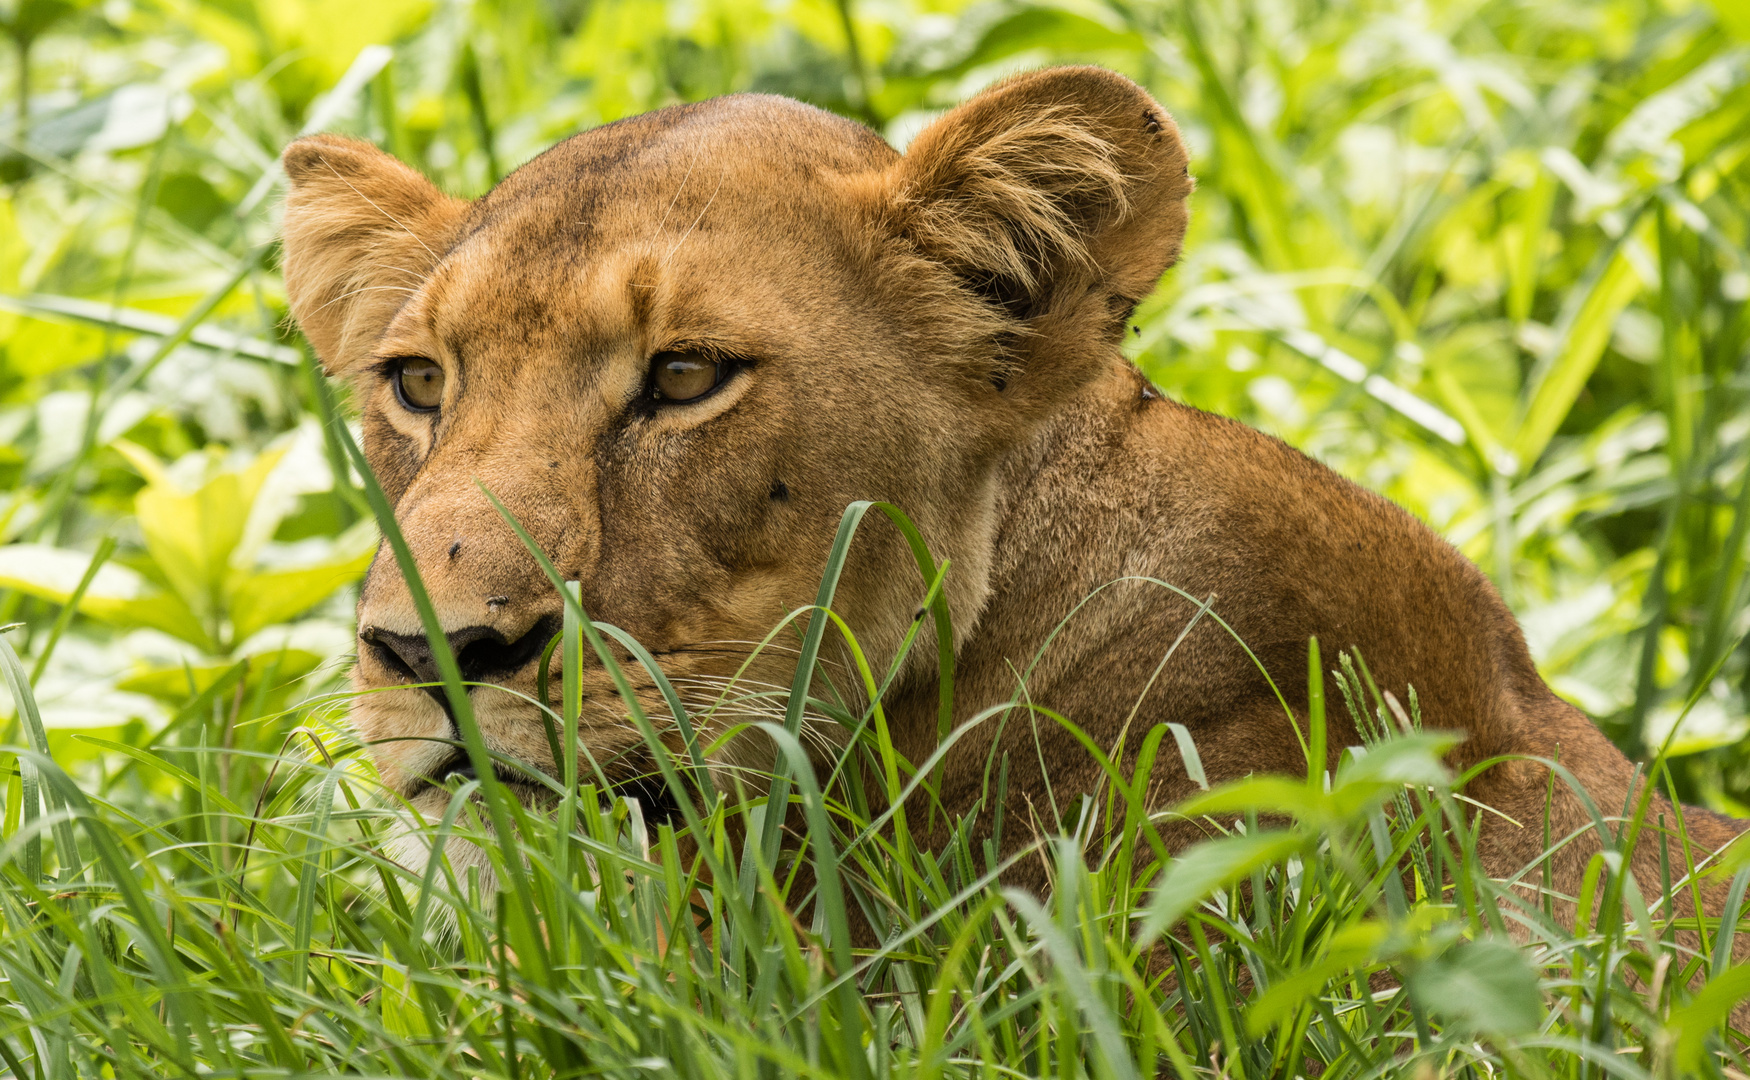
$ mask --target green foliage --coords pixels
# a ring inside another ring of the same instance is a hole
[[[216,469],[192,490],[183,489],[150,452],[120,439],[113,445],[148,481],[134,498],[134,515],[145,550],[138,559],[139,574],[98,568],[85,585],[77,610],[119,627],[151,627],[212,655],[227,655],[258,631],[300,615],[343,584],[360,577],[374,552],[374,537],[357,529],[338,538],[327,558],[293,568],[261,569],[251,567],[246,532],[266,481],[284,454],[278,451],[263,452],[242,469]],[[63,587],[76,573],[73,553],[49,545],[10,545],[7,565],[0,573],[0,584],[65,605],[77,586]]]
[[[314,406],[294,358],[270,261],[277,149],[298,130],[335,127],[373,138],[467,195],[571,131],[666,103],[745,88],[788,93],[865,119],[902,143],[937,111],[1008,70],[1048,62],[1104,62],[1145,82],[1179,117],[1201,182],[1187,258],[1137,316],[1136,361],[1169,392],[1270,429],[1421,514],[1489,570],[1524,621],[1545,675],[1633,752],[1662,744],[1683,704],[1702,692],[1672,747],[1680,792],[1726,809],[1750,806],[1750,665],[1740,644],[1750,600],[1743,553],[1750,526],[1745,434],[1750,53],[1736,9],[1623,0],[1576,5],[1309,5],[1280,0],[1199,0],[1191,5],[924,1],[873,7],[799,0],[781,11],[730,0],[681,7],[642,0],[606,3],[382,4],[363,12],[311,0],[294,4],[228,3],[175,11],[117,5],[63,10],[34,41],[29,122],[3,134],[16,182],[0,191],[0,483],[0,537],[85,550],[125,511],[141,474],[114,446],[124,438],[170,461],[212,445],[257,452]],[[337,494],[319,534],[337,535],[361,510]],[[196,607],[209,651],[235,644]],[[252,621],[290,617],[270,603]]]
[[[1729,926],[1689,953],[1663,901],[1693,870],[1632,890],[1601,860],[1596,913],[1564,927],[1475,872],[1471,828],[1426,737],[1398,731],[1325,777],[1254,779],[1192,800],[1228,830],[1161,868],[1137,777],[1165,741],[1202,775],[1188,732],[1152,731],[1140,747],[1104,747],[1111,779],[1069,840],[1043,844],[1058,887],[1046,904],[1004,892],[964,830],[942,851],[920,849],[906,817],[929,816],[929,763],[893,760],[880,711],[842,717],[885,790],[872,802],[793,763],[735,793],[715,793],[693,757],[665,765],[664,782],[703,794],[697,814],[658,828],[572,757],[549,818],[504,798],[476,734],[466,740],[480,776],[431,830],[486,850],[509,900],[470,892],[489,885],[383,846],[397,815],[345,730],[336,678],[351,647],[350,599],[384,511],[290,326],[274,261],[279,148],[300,130],[341,130],[372,139],[468,196],[572,131],[677,101],[747,89],[790,94],[864,120],[901,145],[937,112],[1010,70],[1056,62],[1104,63],[1145,83],[1181,123],[1199,182],[1186,258],[1138,312],[1130,354],[1174,396],[1260,425],[1416,511],[1487,569],[1522,620],[1543,674],[1633,754],[1665,748],[1660,778],[1686,799],[1750,813],[1750,408],[1750,22],[1727,0],[1319,4],[1296,0],[789,0],[477,0],[219,0],[181,4],[0,0],[0,626],[12,705],[0,871],[0,1047],[15,1075],[309,1072],[436,1076],[652,1071],[768,1073],[1368,1075],[1454,1071],[1645,1076],[1743,1069],[1718,1027],[1750,985],[1716,958]],[[761,797],[795,802],[810,845],[797,862]],[[788,746],[815,685],[802,663],[773,739]],[[947,618],[928,550],[911,532],[921,597]],[[1399,721],[1356,680],[1345,707]],[[564,650],[600,641],[574,603]],[[910,525],[859,508],[847,530]],[[872,950],[846,936],[865,922],[882,935]],[[887,672],[860,673],[877,703]]]
[[[1448,745],[1342,667],[1355,723],[1378,733],[1330,778],[1242,780],[1162,811],[1146,806],[1147,778],[1165,729],[1102,757],[1107,783],[1080,802],[1073,835],[1038,841],[1000,863],[965,820],[942,851],[920,849],[905,822],[934,806],[927,762],[900,761],[882,733],[880,696],[851,707],[834,694],[808,703],[849,735],[840,774],[890,777],[885,810],[852,782],[826,789],[785,725],[762,724],[778,752],[772,774],[744,770],[726,792],[671,756],[604,641],[618,630],[589,622],[569,590],[561,648],[575,656],[588,646],[609,670],[681,810],[679,822],[653,824],[569,753],[558,779],[484,749],[452,657],[439,660],[478,779],[454,779],[442,819],[432,823],[377,789],[357,750],[324,723],[334,701],[308,706],[298,731],[319,753],[285,756],[253,809],[233,802],[207,778],[226,755],[204,748],[188,773],[156,751],[130,753],[199,795],[197,812],[146,822],[75,782],[52,758],[20,659],[0,637],[0,664],[30,737],[14,759],[4,874],[0,960],[10,1009],[0,1021],[0,1053],[17,1076],[294,1073],[498,1077],[669,1072],[702,1077],[772,1071],[806,1076],[1087,1075],[1379,1076],[1482,1072],[1551,1077],[1599,1065],[1626,1076],[1719,1074],[1744,1064],[1718,1027],[1750,985],[1724,963],[1731,927],[1714,921],[1715,959],[1680,943],[1672,898],[1697,871],[1645,884],[1648,905],[1582,902],[1575,926],[1479,870],[1474,829],[1440,761]],[[1161,825],[1189,814],[1227,832],[1160,865]],[[1051,861],[1050,901],[1000,887],[1005,867],[1032,857]],[[766,844],[768,808],[791,790],[799,849]],[[539,812],[525,807],[498,777],[508,770],[550,790]],[[570,692],[550,720],[570,738],[577,729],[581,700]],[[829,613],[848,542],[829,563],[817,612]],[[1624,867],[1638,818],[1600,859]],[[401,548],[389,509],[366,476],[380,525]],[[951,733],[943,746],[1016,708],[1018,700]],[[701,731],[724,702],[675,722]],[[869,507],[845,514],[846,541]],[[1261,829],[1260,808],[1285,824]]]

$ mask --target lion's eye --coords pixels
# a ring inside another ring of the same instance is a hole
[[[660,401],[683,402],[699,399],[721,383],[729,365],[694,352],[664,352],[656,355],[652,361],[651,387],[653,396]]]
[[[403,405],[411,410],[427,412],[437,410],[442,402],[445,378],[443,369],[436,363],[427,359],[419,358],[406,360],[401,363],[394,379],[398,399]]]

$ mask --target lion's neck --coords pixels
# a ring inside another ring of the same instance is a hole
[[[1148,594],[1120,588],[1108,594],[1125,602],[1088,605],[1070,620],[1082,599],[1119,579],[1133,575],[1157,576],[1172,552],[1153,542],[1159,492],[1148,489],[1161,470],[1149,461],[1166,453],[1147,429],[1170,403],[1144,397],[1145,384],[1130,366],[1115,358],[1110,372],[1082,390],[1057,416],[1000,463],[985,600],[977,612],[954,611],[958,638],[953,688],[956,724],[994,715],[986,710],[1008,702],[1030,700],[1068,717],[1110,714],[1111,680],[1089,676],[1139,634],[1152,641],[1152,628],[1138,625],[1135,604]],[[932,664],[889,705],[899,749],[913,761],[922,761],[937,749],[937,687]],[[968,761],[949,770],[967,784],[982,772],[983,753],[968,749]],[[1070,619],[1066,633],[1052,633]]]
[[[986,611],[1000,607],[1013,584],[1048,567],[1060,573],[1071,555],[1078,577],[1096,585],[1135,571],[1134,516],[1125,514],[1111,486],[1122,481],[1119,472],[1139,417],[1165,404],[1130,365],[1116,360],[1107,373],[1087,386],[1032,437],[1012,452],[999,469],[998,523],[991,562],[991,592]]]

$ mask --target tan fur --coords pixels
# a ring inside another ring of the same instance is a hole
[[[1304,724],[1306,640],[1362,652],[1381,686],[1403,699],[1414,685],[1429,726],[1463,730],[1457,768],[1500,754],[1560,756],[1609,816],[1623,809],[1632,768],[1610,742],[1540,680],[1513,618],[1481,572],[1409,514],[1251,428],[1160,399],[1117,347],[1131,309],[1178,256],[1192,184],[1177,128],[1147,93],[1111,72],[1072,67],[1013,78],[941,118],[902,157],[862,127],[781,98],[736,96],[636,117],[562,142],[472,205],[455,202],[369,145],[321,135],[288,148],[285,268],[295,314],[331,372],[355,384],[368,450],[449,632],[521,640],[552,626],[558,599],[475,485],[493,489],[582,591],[587,610],[646,642],[693,706],[709,706],[773,624],[811,601],[840,512],[854,499],[885,499],[905,508],[952,570],[947,589],[956,627],[956,716],[961,721],[1018,696],[1059,711],[1107,746],[1169,720],[1189,726],[1213,779],[1306,768],[1279,702],[1255,664],[1213,618],[1200,621],[1151,684],[1151,674],[1204,599],[1245,640]],[[410,795],[452,755],[450,721],[431,695],[411,688],[372,634],[416,635],[420,625],[392,561],[380,557],[362,592],[357,721],[390,784]],[[943,801],[964,809],[980,797],[992,748],[1009,759],[1008,848],[1100,784],[1095,764],[1068,733],[1017,710],[958,745],[943,771]],[[860,532],[836,603],[878,665],[898,648],[923,591],[906,547],[883,522]],[[1487,819],[1484,857],[1493,873],[1511,874],[1540,851],[1547,771],[1523,761],[1494,767],[1469,792],[1516,821]],[[750,362],[703,402],[652,406],[643,397],[650,356],[674,348],[709,348]],[[586,670],[585,745],[615,781],[649,769],[605,674]],[[899,748],[916,763],[937,745],[932,652],[925,642],[888,705]],[[551,768],[543,727],[527,704],[487,686],[472,693],[493,748]],[[386,359],[430,357],[446,368],[449,394],[436,416],[401,409],[383,372]],[[794,638],[782,635],[743,675],[749,690],[787,686]],[[1181,762],[1168,752],[1151,779],[1159,806],[1192,792]],[[1588,835],[1556,859],[1556,886],[1572,894],[1598,840]],[[1741,824],[1692,809],[1689,828],[1708,851],[1734,838]],[[1556,835],[1584,828],[1582,804],[1557,785]],[[720,771],[770,762],[743,740],[717,754]],[[721,710],[711,736],[775,706],[746,703]],[[1643,843],[1635,866],[1643,884],[1659,881],[1656,843]],[[489,679],[531,693],[532,663]],[[637,689],[653,715],[666,712],[648,678]],[[1357,734],[1338,723],[1328,765]]]

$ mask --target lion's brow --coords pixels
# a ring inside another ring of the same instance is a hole
[[[701,147],[696,143],[688,168],[652,234],[653,240],[661,234],[662,229],[684,190],[695,168],[701,152]]]
[[[720,174],[718,183],[712,194],[693,222],[669,251],[665,257],[661,267],[665,268],[698,225],[702,222],[703,218],[714,203],[715,199],[720,191],[727,174],[727,166]]]

